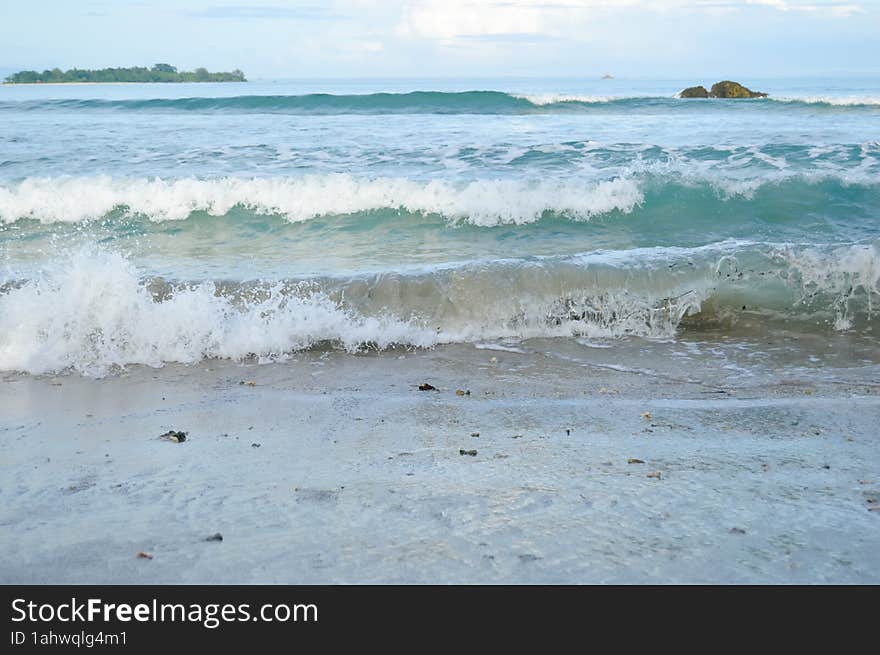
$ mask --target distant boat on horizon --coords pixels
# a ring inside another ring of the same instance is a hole
[[[612,75],[611,74],[606,72],[606,73],[603,74],[601,79],[614,79]]]

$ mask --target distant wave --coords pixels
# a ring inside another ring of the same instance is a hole
[[[613,96],[599,96],[583,94],[551,93],[545,93],[543,94],[510,94],[514,97],[526,100],[536,106],[552,106],[565,103],[589,105],[590,104],[614,102],[643,99],[651,100],[652,96],[633,96],[629,97]]]
[[[850,188],[867,190],[872,194],[880,190],[880,178],[869,172],[762,173],[760,177],[738,179],[663,166],[599,181],[571,179],[528,181],[522,180],[420,181],[403,178],[360,178],[345,174],[306,175],[301,177],[181,179],[88,177],[30,178],[18,183],[0,184],[0,225],[30,218],[44,223],[93,221],[117,212],[129,216],[142,216],[154,221],[185,220],[196,212],[221,217],[237,207],[258,214],[283,216],[287,221],[300,222],[324,216],[350,215],[382,210],[443,217],[454,224],[462,222],[478,226],[534,223],[549,214],[577,221],[613,212],[628,214],[645,203],[648,190],[657,198],[695,188],[716,197],[719,202],[730,198],[750,199],[763,190],[777,192],[781,198],[800,197],[807,189],[826,182],[845,202]]]
[[[383,114],[484,114],[515,115],[557,113],[576,113],[650,109],[658,106],[686,111],[713,110],[722,106],[753,107],[779,107],[780,103],[807,106],[821,103],[839,109],[876,108],[880,102],[876,97],[854,98],[821,97],[813,98],[775,98],[752,100],[745,102],[734,100],[686,101],[673,96],[641,96],[625,97],[556,93],[532,94],[514,94],[497,91],[474,91],[456,92],[417,91],[406,93],[381,93],[354,95],[315,94],[299,95],[254,95],[223,97],[162,98],[113,100],[93,99],[55,99],[0,102],[0,111],[104,111],[278,113],[306,115]]]
[[[721,325],[760,316],[760,320],[797,320],[808,329],[871,330],[877,323],[874,308],[880,295],[880,251],[877,243],[834,246],[799,246],[727,242],[699,248],[659,248],[489,262],[401,273],[387,272],[349,277],[263,282],[169,281],[147,277],[120,254],[88,248],[46,265],[34,278],[0,285],[0,369],[40,373],[70,369],[98,377],[129,364],[193,363],[205,358],[283,358],[299,350],[323,346],[353,351],[395,347],[425,347],[454,342],[480,343],[488,339],[585,336],[593,339],[632,336],[667,339],[684,326]]]
[[[880,96],[796,96],[794,97],[775,97],[767,99],[777,102],[792,103],[812,105],[823,105],[845,107],[863,107],[880,106]]]
[[[431,91],[416,91],[407,93],[383,93],[348,95],[318,94],[296,95],[255,95],[211,98],[207,97],[110,100],[86,99],[62,99],[0,103],[0,109],[96,110],[238,112],[313,114],[408,114],[415,113],[438,114],[517,114],[542,113],[553,110],[571,111],[606,99],[592,100],[587,98],[546,101],[495,91],[439,92]]]

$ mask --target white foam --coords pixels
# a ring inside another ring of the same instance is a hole
[[[801,286],[800,302],[807,302],[812,294],[818,292],[836,299],[833,307],[835,315],[834,328],[838,330],[847,330],[853,326],[852,302],[861,293],[864,297],[869,319],[873,311],[873,296],[880,296],[880,247],[875,243],[844,246],[833,249],[830,253],[811,248],[784,247],[775,250],[772,255],[785,263],[785,277]]]
[[[228,298],[217,295],[213,282],[179,290],[162,302],[155,300],[133,266],[120,255],[83,251],[42,277],[0,295],[0,369],[40,373],[71,368],[87,375],[102,376],[114,367],[129,364],[160,365],[165,362],[193,363],[208,357],[239,359],[252,355],[279,356],[329,339],[353,351],[365,343],[374,343],[382,349],[398,342],[427,347],[437,341],[433,332],[392,318],[355,316],[322,295],[292,296],[273,288],[265,299],[238,306]]]
[[[28,217],[45,222],[73,222],[98,219],[117,209],[157,221],[182,220],[198,210],[216,216],[224,215],[237,205],[259,213],[282,215],[294,223],[325,215],[341,215],[385,208],[397,208],[413,212],[442,215],[448,219],[486,226],[508,223],[522,224],[538,220],[544,211],[553,210],[581,219],[615,210],[630,212],[644,200],[636,180],[621,178],[596,182],[585,182],[576,180],[535,182],[492,180],[458,183],[439,181],[420,182],[401,178],[358,179],[344,173],[286,178],[226,178],[207,180],[188,178],[171,180],[98,177],[30,178],[15,184],[0,186],[0,221],[8,223]]]
[[[557,292],[545,290],[546,276],[540,274],[535,288],[510,294],[511,278],[491,279],[483,289],[478,279],[465,286],[439,284],[428,290],[428,303],[417,288],[415,298],[397,283],[374,290],[378,300],[371,300],[371,292],[327,294],[310,285],[267,285],[250,300],[222,291],[212,282],[193,284],[156,298],[138,270],[120,255],[86,248],[22,284],[0,293],[0,369],[39,373],[72,369],[87,375],[102,376],[120,366],[135,364],[159,366],[166,362],[193,363],[205,358],[282,358],[292,352],[328,342],[350,351],[399,345],[426,347],[450,342],[480,343],[508,339],[572,336],[607,338],[630,334],[654,338],[671,336],[686,312],[699,309],[699,298],[691,294],[681,302],[665,302],[622,289],[594,291],[587,288],[561,299]]]
[[[494,343],[475,343],[474,348],[481,350],[489,350],[522,354],[526,354],[526,351],[520,348],[512,347]]]
[[[880,105],[880,96],[858,96],[851,95],[847,96],[785,96],[768,98],[771,100],[779,102],[798,102],[810,104],[825,104],[839,106]]]
[[[603,96],[586,95],[580,94],[547,93],[543,94],[511,94],[513,97],[526,100],[535,105],[541,106],[553,104],[569,102],[592,103],[605,103],[614,100],[624,99],[623,97]]]

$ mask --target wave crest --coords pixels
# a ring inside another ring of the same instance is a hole
[[[764,321],[776,319],[815,328],[818,323],[839,330],[873,326],[872,304],[880,294],[880,244],[859,244],[826,249],[725,242],[694,249],[641,249],[523,260],[504,260],[407,273],[389,271],[352,277],[256,282],[168,282],[146,276],[120,254],[86,248],[28,280],[0,286],[0,369],[39,373],[71,369],[98,377],[127,364],[161,365],[166,362],[194,363],[204,358],[284,358],[294,351],[325,345],[352,351],[510,338],[566,337],[611,338],[627,336],[670,338],[682,326],[738,322],[741,308]]]
[[[71,178],[30,178],[18,184],[0,187],[0,222],[34,219],[47,223],[81,221],[100,218],[116,210],[160,221],[185,219],[195,211],[221,217],[237,205],[258,213],[280,215],[295,223],[326,215],[345,215],[380,209],[397,209],[415,213],[440,215],[455,221],[464,220],[475,225],[487,226],[502,223],[522,224],[537,221],[545,211],[556,211],[581,220],[615,210],[627,213],[644,200],[636,180],[621,178],[593,183],[552,181],[530,183],[507,180],[476,181],[465,183],[438,181],[419,182],[401,178],[360,179],[346,174],[306,175],[300,178],[226,178],[211,180],[188,178],[173,180],[151,179],[117,179],[109,177]]]

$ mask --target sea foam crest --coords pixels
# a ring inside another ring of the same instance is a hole
[[[586,104],[599,103],[606,103],[615,100],[622,100],[626,97],[602,96],[579,94],[553,93],[544,93],[542,94],[512,94],[513,97],[526,100],[534,105],[539,106],[553,105],[560,103],[582,103]]]
[[[27,218],[45,222],[75,222],[100,218],[117,209],[158,221],[186,219],[193,212],[202,211],[215,216],[223,215],[237,205],[259,213],[282,215],[294,223],[326,215],[342,215],[387,208],[427,214],[438,214],[454,221],[463,219],[472,224],[487,226],[505,223],[521,224],[537,221],[548,209],[582,219],[616,210],[628,213],[644,199],[636,180],[619,178],[599,182],[486,180],[461,183],[442,181],[417,181],[400,178],[359,179],[347,174],[326,174],[295,178],[145,179],[100,177],[30,178],[16,184],[0,186],[0,221],[8,223]]]
[[[789,280],[800,287],[799,302],[807,304],[818,294],[833,298],[834,328],[838,330],[849,330],[853,325],[853,303],[863,297],[868,319],[873,315],[874,296],[880,298],[880,241],[872,244],[860,244],[837,247],[830,252],[823,252],[815,248],[796,248],[789,246],[777,249],[772,253],[773,257],[784,264],[783,275]]]
[[[851,95],[849,96],[794,96],[788,97],[784,96],[767,98],[770,100],[779,102],[832,105],[835,106],[863,106],[880,105],[880,96],[859,96]]]
[[[0,287],[0,370],[14,370],[37,374],[72,369],[89,376],[103,376],[117,367],[133,364],[159,366],[167,362],[193,363],[205,358],[243,359],[252,356],[281,360],[292,352],[323,344],[352,351],[402,346],[422,348],[444,343],[481,341],[486,339],[579,336],[598,338],[630,334],[651,337],[671,337],[685,313],[698,310],[701,298],[689,293],[683,300],[663,300],[617,287],[575,290],[560,296],[553,272],[539,265],[518,272],[503,267],[498,276],[489,271],[475,278],[471,275],[407,280],[395,275],[381,275],[373,282],[346,281],[341,289],[321,289],[307,283],[266,282],[245,293],[209,281],[171,287],[158,294],[152,281],[120,254],[85,247],[65,261],[59,261],[31,280]]]
[[[72,368],[86,375],[103,376],[113,367],[134,364],[159,366],[166,362],[192,363],[210,357],[238,359],[252,355],[279,356],[329,339],[352,351],[368,341],[381,349],[397,342],[427,347],[436,341],[431,332],[392,318],[356,316],[320,294],[298,297],[270,289],[267,296],[242,305],[218,293],[215,285],[209,282],[179,289],[162,301],[154,297],[134,266],[119,254],[83,251],[44,275],[0,295],[0,369],[39,373]]]

